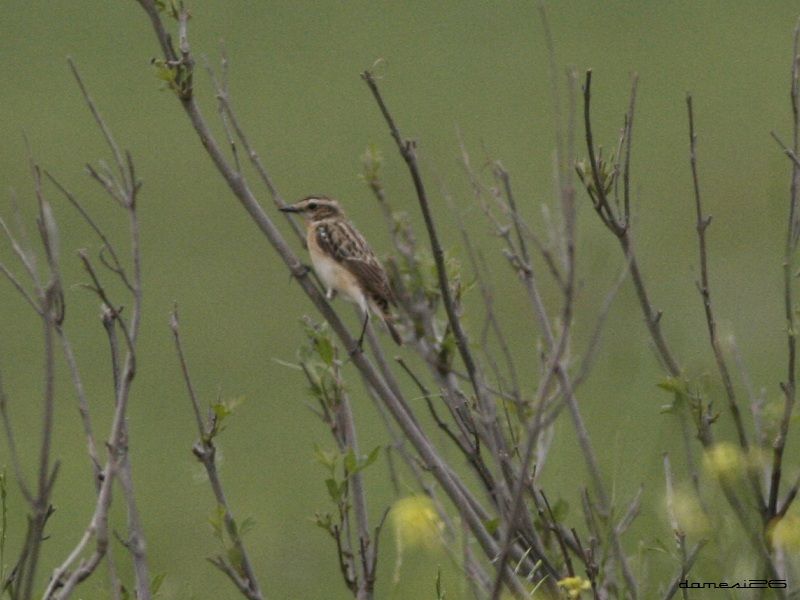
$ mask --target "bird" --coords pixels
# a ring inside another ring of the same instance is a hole
[[[390,305],[396,305],[396,300],[391,288],[387,273],[364,237],[346,216],[338,201],[326,196],[312,195],[279,209],[284,212],[301,214],[305,220],[307,245],[314,270],[326,289],[326,298],[330,301],[339,293],[345,300],[356,303],[363,314],[363,324],[356,348],[361,350],[371,311],[381,318],[396,344],[402,345],[402,339],[394,325]]]

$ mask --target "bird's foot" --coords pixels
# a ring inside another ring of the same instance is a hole
[[[301,263],[296,270],[292,271],[290,275],[290,280],[292,276],[297,279],[300,279],[307,276],[311,272],[311,268],[308,264]]]
[[[358,354],[363,354],[363,336],[357,342],[348,352],[349,357],[352,359]]]

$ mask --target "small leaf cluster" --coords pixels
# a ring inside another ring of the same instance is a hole
[[[156,77],[164,83],[162,89],[167,89],[173,91],[179,98],[186,99],[191,96],[193,70],[191,66],[181,61],[167,61],[163,59],[153,59],[151,63],[155,69]]]
[[[225,430],[227,426],[225,422],[228,418],[233,415],[238,407],[244,400],[242,397],[227,400],[219,398],[215,403],[210,406],[209,418],[207,428],[202,442],[209,443],[216,437]]]
[[[175,20],[179,20],[180,16],[180,7],[179,3],[174,0],[154,0],[154,3],[159,12],[166,14]]]
[[[215,557],[210,561],[218,563],[224,562],[231,566],[237,574],[246,578],[241,542],[242,538],[255,528],[255,520],[251,517],[246,517],[240,524],[227,512],[224,506],[218,504],[216,508],[209,517],[209,522],[214,536],[225,550],[225,560],[220,556]]]
[[[598,157],[596,162],[597,166],[598,175],[603,187],[603,194],[608,195],[612,190],[618,176],[618,170],[616,166],[615,158],[613,153],[609,159],[605,159],[601,153]],[[576,161],[575,170],[581,182],[585,187],[590,197],[595,201],[597,197],[597,188],[593,174],[591,165],[587,164],[586,160]]]

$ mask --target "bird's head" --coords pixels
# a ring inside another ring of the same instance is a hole
[[[281,211],[286,212],[302,214],[307,219],[311,221],[316,221],[327,218],[336,217],[344,214],[339,204],[336,200],[323,196],[317,196],[311,195],[291,205],[280,208]]]

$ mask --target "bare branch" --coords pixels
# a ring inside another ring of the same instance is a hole
[[[658,355],[670,375],[677,377],[681,374],[681,370],[663,336],[660,325],[662,313],[654,308],[650,300],[636,256],[630,232],[629,223],[620,223],[621,217],[615,215],[605,193],[606,182],[601,176],[596,155],[592,132],[590,107],[591,103],[591,69],[586,74],[584,89],[584,117],[586,132],[586,144],[591,163],[592,185],[587,185],[587,192],[592,196],[595,209],[604,224],[618,239],[626,258],[629,262],[631,276],[649,333],[655,344]],[[633,121],[633,111],[636,86],[634,79],[627,122],[628,134]],[[626,155],[626,171],[630,162],[630,157]],[[628,174],[625,185],[630,186]],[[630,149],[630,138],[626,147]]]
[[[695,132],[693,107],[691,95],[687,94],[686,99],[689,120],[690,138],[690,157],[697,222],[696,227],[699,244],[701,278],[698,286],[703,301],[711,345],[728,400],[730,411],[734,420],[741,447],[746,450],[749,446],[741,417],[732,380],[718,337],[711,298],[708,270],[708,255],[706,237],[706,231],[711,222],[711,216],[705,216],[703,212],[697,167],[697,136]]]
[[[24,250],[22,246],[16,239],[8,226],[2,218],[0,218],[0,225],[14,252],[24,267],[34,286],[38,290],[41,286],[39,279],[31,253]],[[19,285],[15,283],[15,288]]]
[[[59,190],[79,213],[84,220],[97,235],[103,244],[103,248],[108,252],[112,260],[111,264],[104,263],[113,272],[118,275],[130,292],[134,292],[133,287],[128,277],[113,245],[107,236],[74,195],[67,190],[55,177],[45,170],[44,174]],[[104,259],[101,252],[101,260]]]
[[[40,316],[42,316],[42,310],[36,301],[23,286],[10,270],[0,261],[0,271],[7,279],[34,311]]]
[[[208,560],[229,576],[243,594],[251,600],[262,600],[263,597],[252,567],[251,561],[243,544],[240,533],[226,497],[216,464],[216,448],[213,442],[214,433],[213,425],[207,426],[202,420],[198,398],[191,380],[180,337],[177,305],[171,315],[170,324],[181,369],[198,427],[199,441],[193,446],[193,452],[205,469],[218,506],[221,508],[226,529],[240,560],[241,577],[227,560],[220,557]]]
[[[784,286],[784,309],[787,332],[787,380],[780,385],[784,393],[784,407],[776,438],[773,443],[773,455],[767,512],[767,517],[777,515],[779,490],[782,476],[783,458],[796,398],[797,342],[796,344],[797,326],[795,311],[793,283],[795,258],[798,238],[798,218],[798,190],[800,186],[800,166],[793,160],[786,242],[783,266]],[[792,153],[788,156],[796,158],[800,153],[800,22],[799,20],[794,32],[790,95],[793,118],[793,130]]]
[[[213,72],[209,67],[209,71],[219,104],[221,117],[224,123],[228,120],[247,155],[277,207],[284,208],[287,204],[278,190],[256,150],[251,145],[240,123],[231,103],[226,81],[227,77],[228,59],[223,49],[221,62],[223,75],[222,83],[218,82]],[[284,215],[298,239],[305,245],[305,237],[297,221],[296,216],[284,211]],[[234,150],[234,158],[237,165],[237,170],[241,171],[238,165],[238,158],[235,153],[235,144],[228,133],[229,142]]]
[[[133,162],[129,153],[122,154],[88,94],[74,65],[70,60],[70,65],[96,123],[101,130],[113,154],[119,174],[118,181],[107,168],[108,175],[101,174],[89,166],[90,175],[101,182],[106,191],[126,212],[128,217],[130,248],[133,264],[132,275],[128,276],[123,266],[116,258],[112,269],[125,283],[132,296],[131,321],[126,323],[106,293],[86,253],[78,253],[93,282],[91,288],[101,300],[105,309],[102,319],[112,343],[112,361],[114,376],[115,407],[107,443],[108,457],[99,477],[102,481],[98,493],[93,516],[82,537],[68,557],[55,569],[43,598],[49,600],[57,594],[58,600],[67,600],[77,585],[92,575],[107,554],[109,545],[108,517],[114,480],[119,474],[128,510],[129,547],[133,558],[137,598],[144,600],[151,600],[150,581],[143,532],[134,497],[128,452],[127,411],[131,388],[136,372],[136,350],[142,310],[142,290],[139,222],[136,210],[136,199],[140,184],[136,177]],[[116,323],[122,329],[127,347],[124,358],[117,363],[113,329]],[[88,559],[84,559],[73,572],[68,571],[86,550],[93,539],[96,547]],[[103,240],[102,231],[74,201],[73,204]],[[73,198],[55,180],[51,179],[72,202]],[[73,368],[73,378],[78,373]]]
[[[122,154],[112,135],[110,130],[102,118],[83,81],[72,57],[68,57],[67,61],[71,71],[75,79],[96,123],[100,129],[119,169],[119,175],[121,183],[127,188],[131,187],[134,182],[126,180],[126,172],[123,166],[124,162],[122,158]]]
[[[689,124],[690,148],[690,158],[696,214],[696,227],[699,245],[699,257],[701,277],[698,286],[704,307],[709,339],[727,398],[729,410],[733,419],[741,448],[747,453],[749,445],[731,376],[718,336],[710,289],[708,266],[708,255],[706,237],[706,231],[711,222],[711,216],[704,216],[702,205],[697,164],[697,137],[695,130],[692,96],[687,93],[686,100]],[[748,468],[749,478],[760,512],[765,516],[766,506],[758,476],[754,469]]]

